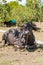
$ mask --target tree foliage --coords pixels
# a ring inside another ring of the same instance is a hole
[[[6,0],[1,1],[4,2],[2,3],[4,4],[0,3],[0,22],[4,22],[4,21],[8,22],[9,20],[16,19],[17,21],[17,25],[19,25],[25,22],[29,22],[32,21],[30,22],[37,21],[43,21],[43,5],[41,5],[41,0],[26,0],[26,5],[24,6],[19,4],[18,1],[22,1],[21,0],[17,0],[12,2],[7,3]]]

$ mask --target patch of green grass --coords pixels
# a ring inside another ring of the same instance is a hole
[[[11,60],[4,59],[0,59],[0,65],[21,65],[21,61],[19,60],[13,60],[9,59]]]
[[[11,61],[2,60],[0,63],[0,65],[13,65],[11,62]]]
[[[38,57],[40,58],[35,58],[37,59],[33,60],[33,62],[38,63],[39,63],[43,62],[43,57]]]

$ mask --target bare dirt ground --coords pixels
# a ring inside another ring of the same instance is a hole
[[[1,48],[2,43],[0,42],[0,65],[43,65],[43,48],[38,48],[34,50],[30,51],[24,50],[26,51],[18,51],[20,50],[14,51],[14,50],[13,46],[9,46],[2,48],[4,47]],[[40,32],[36,31],[38,32],[33,31],[34,34],[36,39],[39,40],[43,41],[43,23],[40,24],[38,23],[35,24],[39,26],[37,27],[41,27],[41,28]],[[0,29],[4,30],[8,30],[10,28],[4,28],[0,27]],[[0,41],[2,40],[2,35],[4,34],[0,32]]]

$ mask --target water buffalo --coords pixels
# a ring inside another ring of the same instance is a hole
[[[23,26],[19,29],[10,29],[3,34],[2,39],[3,41],[4,39],[4,46],[5,44],[18,45],[19,47],[23,47],[28,46],[26,47],[34,45],[35,43],[35,38],[33,33],[32,30],[37,30],[37,26],[36,28],[35,25],[31,23],[27,23],[23,24]]]

